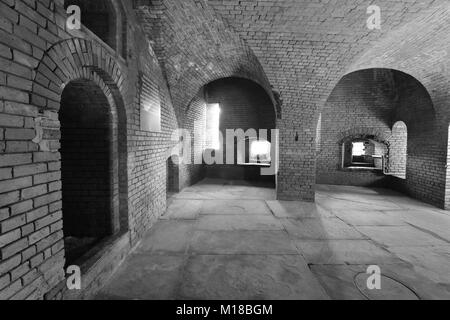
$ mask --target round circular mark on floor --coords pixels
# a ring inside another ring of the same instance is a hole
[[[374,289],[372,290],[368,289],[367,282],[368,278],[370,275],[366,273],[360,273],[355,276],[354,281],[355,284],[360,293],[369,300],[421,300],[418,296],[414,291],[404,284],[399,281],[387,276],[381,275],[381,289]]]

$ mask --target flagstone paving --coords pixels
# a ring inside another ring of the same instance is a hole
[[[265,186],[255,186],[247,182],[237,181],[205,180],[174,195],[166,213],[153,227],[102,290],[97,294],[97,299],[409,299],[450,299],[450,213],[389,190],[335,186],[317,186],[316,203],[275,201],[275,190]],[[370,290],[367,285],[370,276],[366,271],[370,265],[379,266],[381,273],[381,289]]]

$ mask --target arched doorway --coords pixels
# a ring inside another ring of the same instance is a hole
[[[119,202],[117,190],[117,171],[114,170],[117,154],[113,127],[114,127],[110,104],[103,91],[97,84],[89,80],[76,80],[69,83],[65,88],[62,95],[59,116],[61,127],[61,153],[63,229],[65,238],[66,265],[72,264],[93,248],[103,239],[112,235],[120,229],[119,215]]]
[[[262,175],[262,169],[269,168],[278,161],[277,157],[272,157],[272,152],[277,146],[276,137],[272,137],[273,131],[276,127],[276,114],[273,102],[265,90],[258,84],[250,80],[236,77],[222,78],[209,83],[204,88],[204,93],[206,105],[206,134],[205,153],[216,161],[206,161],[206,177],[213,179],[259,183],[272,187],[276,187],[276,175]],[[215,141],[210,141],[211,137],[216,137]],[[220,133],[224,139],[220,141]]]

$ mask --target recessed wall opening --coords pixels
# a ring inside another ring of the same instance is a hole
[[[85,26],[103,41],[115,50],[117,46],[117,25],[116,27],[117,20],[116,13],[113,5],[110,0],[94,0],[96,1],[88,0],[65,0],[65,8],[71,5],[76,5],[80,7],[81,11],[81,23]]]
[[[86,27],[91,32],[105,43],[119,55],[125,59],[127,58],[127,20],[124,10],[120,1],[112,0],[64,0],[64,5],[65,9],[74,4],[80,8],[81,20],[82,25]]]
[[[389,174],[401,179],[406,179],[407,155],[407,143],[408,135],[407,128],[406,124],[402,121],[397,121],[393,126],[392,131],[392,135],[390,140],[389,157]]]
[[[217,150],[221,148],[220,133],[220,106],[217,102],[212,104],[208,104],[206,108],[206,135],[205,148],[210,149]]]
[[[169,157],[166,162],[166,193],[167,199],[170,199],[175,193],[179,192],[179,168],[177,163],[175,163],[179,160]]]
[[[258,140],[255,139],[250,141],[250,157],[249,162],[255,164],[263,164],[270,165],[271,163],[271,144],[268,140],[262,140],[264,139]]]
[[[442,143],[439,120],[427,89],[414,77],[401,71],[390,69],[364,69],[347,74],[338,82],[321,111],[317,127],[316,150],[316,184],[350,185],[392,188],[427,202],[442,206],[442,186],[446,184],[443,172],[445,158],[437,151]],[[351,144],[354,142],[365,142],[365,151],[362,155],[361,143]],[[351,150],[360,150],[353,154]]]
[[[386,156],[387,152],[387,147],[385,144],[375,141],[371,139],[354,139],[343,143],[342,147],[343,151],[342,154],[343,168],[354,169],[362,169],[383,170]]]
[[[113,168],[112,151],[112,139],[110,105],[101,88],[91,81],[83,80],[77,80],[68,84],[62,94],[59,116],[61,124],[61,155],[63,222],[63,226],[65,238],[66,264],[71,265],[94,247],[103,239],[113,234],[117,228],[112,214],[116,205],[112,175]]]
[[[274,106],[269,96],[264,89],[252,81],[240,78],[223,78],[210,83],[204,89],[207,106],[206,119],[206,141],[205,148],[207,153],[210,149],[212,156],[223,158],[222,164],[206,165],[206,178],[249,181],[254,182],[263,182],[275,187],[275,177],[261,175],[261,168],[272,165],[271,150],[272,152],[271,130],[276,128],[276,118]],[[234,138],[227,135],[227,131],[235,133]],[[223,141],[220,141],[219,133],[222,133]]]

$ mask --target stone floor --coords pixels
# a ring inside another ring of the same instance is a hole
[[[97,299],[450,299],[450,213],[422,203],[389,190],[335,186],[317,186],[317,203],[275,201],[275,190],[265,187],[255,187],[246,183],[206,180],[174,196],[166,213],[147,235],[100,293]],[[368,265],[377,265],[381,270],[381,290],[367,290]]]

